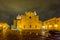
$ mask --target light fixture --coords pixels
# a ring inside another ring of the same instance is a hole
[[[1,24],[0,27],[2,26]]]
[[[53,25],[49,25],[50,29],[52,26]]]
[[[42,26],[42,29],[45,29],[45,26]]]
[[[56,24],[53,26],[57,28],[59,26]]]

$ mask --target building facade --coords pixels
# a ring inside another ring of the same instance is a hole
[[[10,26],[5,22],[0,22],[0,34],[1,32],[4,36],[5,34],[9,28]]]
[[[60,30],[60,26],[59,28],[60,24],[60,18],[55,18],[57,17],[44,21],[44,25],[46,30]]]
[[[18,15],[16,20],[14,20],[14,25],[19,28],[17,29],[21,32],[25,31],[23,32],[30,32],[28,33],[35,32],[40,32],[38,31],[42,30],[42,22],[43,21],[39,20],[39,18],[36,13],[37,12],[29,12],[31,11],[27,12],[23,15],[18,16],[20,15]],[[17,24],[17,25],[16,26],[16,24]]]

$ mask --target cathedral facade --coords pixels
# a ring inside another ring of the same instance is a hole
[[[29,32],[30,34],[31,32],[37,32],[38,33],[40,30],[42,30],[42,21],[41,20],[39,20],[39,16],[37,16],[36,12],[31,12],[31,11],[27,12],[24,15],[19,15],[17,16],[16,20],[14,20],[14,25],[16,25],[16,27],[18,27],[18,29],[20,32]],[[17,24],[17,25],[16,24]]]

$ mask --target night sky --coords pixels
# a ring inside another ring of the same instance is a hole
[[[13,21],[18,14],[24,14],[25,11],[36,11],[42,21],[44,21],[51,18],[55,17],[59,17],[60,15],[60,0],[0,0],[0,21],[2,22],[6,22],[10,24],[12,24]]]

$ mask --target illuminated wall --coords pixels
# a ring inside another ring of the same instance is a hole
[[[25,12],[25,14],[23,15],[18,15],[16,18],[16,20],[14,20],[14,28],[17,28],[18,26],[18,30],[44,30],[42,29],[49,30],[60,30],[60,26],[59,28],[60,24],[60,17],[58,18],[55,17],[47,20],[43,22],[40,20],[39,21],[39,16],[37,16],[36,12],[34,12],[28,11],[30,12]]]
[[[44,25],[46,28],[46,30],[60,30],[60,26],[59,28],[60,22],[60,18],[55,18],[57,17],[44,21]]]
[[[0,22],[0,29],[4,34],[7,30],[7,28],[8,30],[10,26],[6,23],[4,22]]]
[[[56,25],[57,23],[56,27],[57,25],[57,30],[59,30],[60,32],[60,17],[56,19]]]

